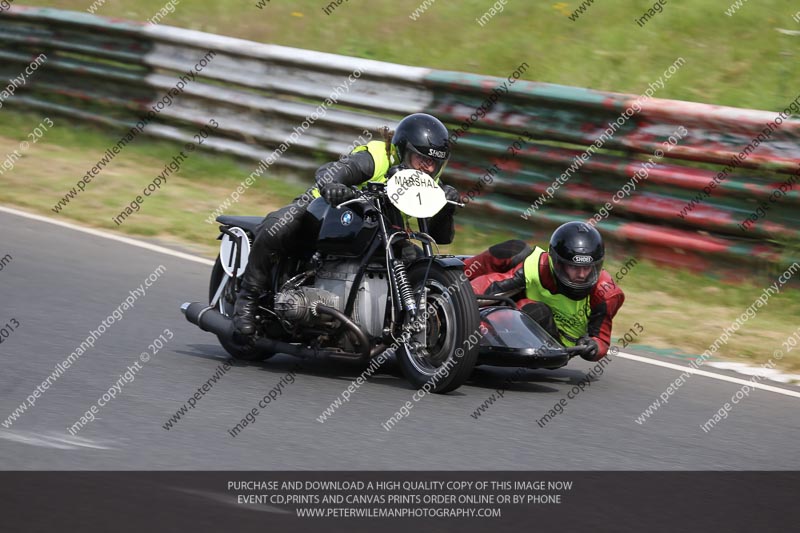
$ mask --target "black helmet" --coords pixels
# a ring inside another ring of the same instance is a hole
[[[551,270],[556,280],[559,292],[574,300],[579,300],[585,298],[598,281],[604,258],[604,246],[602,237],[597,229],[584,222],[575,221],[563,224],[555,230],[551,237],[549,248],[549,257]],[[590,273],[582,280],[574,280],[567,271],[567,267],[591,267]]]
[[[429,174],[435,179],[439,178],[450,157],[449,136],[448,130],[441,121],[430,115],[422,113],[415,113],[404,118],[398,125],[394,133],[391,143],[400,163],[408,168],[414,168],[411,164],[411,156],[415,153],[433,162],[435,170]]]

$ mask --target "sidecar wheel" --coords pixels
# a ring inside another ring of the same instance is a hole
[[[460,271],[445,269],[432,264],[425,285],[427,289],[427,315],[424,332],[413,333],[408,342],[402,345],[396,354],[405,377],[417,388],[423,388],[429,392],[444,393],[454,390],[467,381],[477,361],[480,336],[480,320],[476,300],[471,286]],[[414,294],[419,296],[428,264],[416,264],[408,273]]]
[[[269,352],[257,349],[253,346],[245,343],[238,343],[234,340],[229,340],[217,335],[218,339],[221,345],[230,355],[236,359],[246,361],[260,361],[265,360],[276,354]],[[232,317],[236,297],[237,296],[229,277],[228,282],[215,308],[222,314],[227,317]],[[209,302],[212,300],[223,278],[227,276],[223,270],[219,256],[218,256],[213,268],[209,288]]]

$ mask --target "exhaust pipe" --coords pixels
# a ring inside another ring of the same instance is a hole
[[[208,332],[213,333],[228,340],[232,340],[234,333],[234,328],[232,319],[223,315],[217,310],[199,302],[187,302],[181,305],[181,310],[189,322]],[[364,354],[360,357],[344,356],[335,352],[306,347],[262,337],[255,340],[256,348],[277,353],[283,353],[303,358],[317,358],[325,356],[351,360],[364,359]],[[366,340],[366,335],[362,331],[360,340]],[[369,347],[367,343],[367,357],[369,354]]]
[[[338,320],[355,335],[361,347],[361,359],[366,362],[370,357],[370,344],[367,336],[362,329],[345,315],[339,311],[328,306],[318,305],[316,307],[317,312],[328,315]],[[352,359],[351,357],[347,359]]]

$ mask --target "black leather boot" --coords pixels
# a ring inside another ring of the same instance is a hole
[[[235,302],[233,318],[234,326],[237,332],[243,335],[251,335],[255,333],[256,319],[260,297],[269,287],[269,282],[274,261],[274,255],[261,244],[262,239],[256,239],[250,254],[250,258],[242,278],[242,283]]]
[[[233,320],[236,331],[243,335],[253,335],[255,331],[255,319],[259,297],[263,289],[260,287],[251,285],[244,280],[243,281],[235,303]]]
[[[234,309],[234,326],[241,335],[252,335],[255,331],[255,319],[258,309],[259,297],[268,290],[272,290],[271,284],[274,269],[282,257],[289,255],[303,243],[299,233],[301,221],[306,209],[305,205],[296,200],[292,204],[268,214],[256,231],[256,236],[251,249],[247,266],[243,275],[241,286]],[[275,294],[267,293],[265,305],[272,307]]]

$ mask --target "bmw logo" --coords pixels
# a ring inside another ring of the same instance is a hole
[[[341,221],[342,225],[347,226],[351,224],[353,220],[353,215],[352,211],[347,211],[341,215]]]

